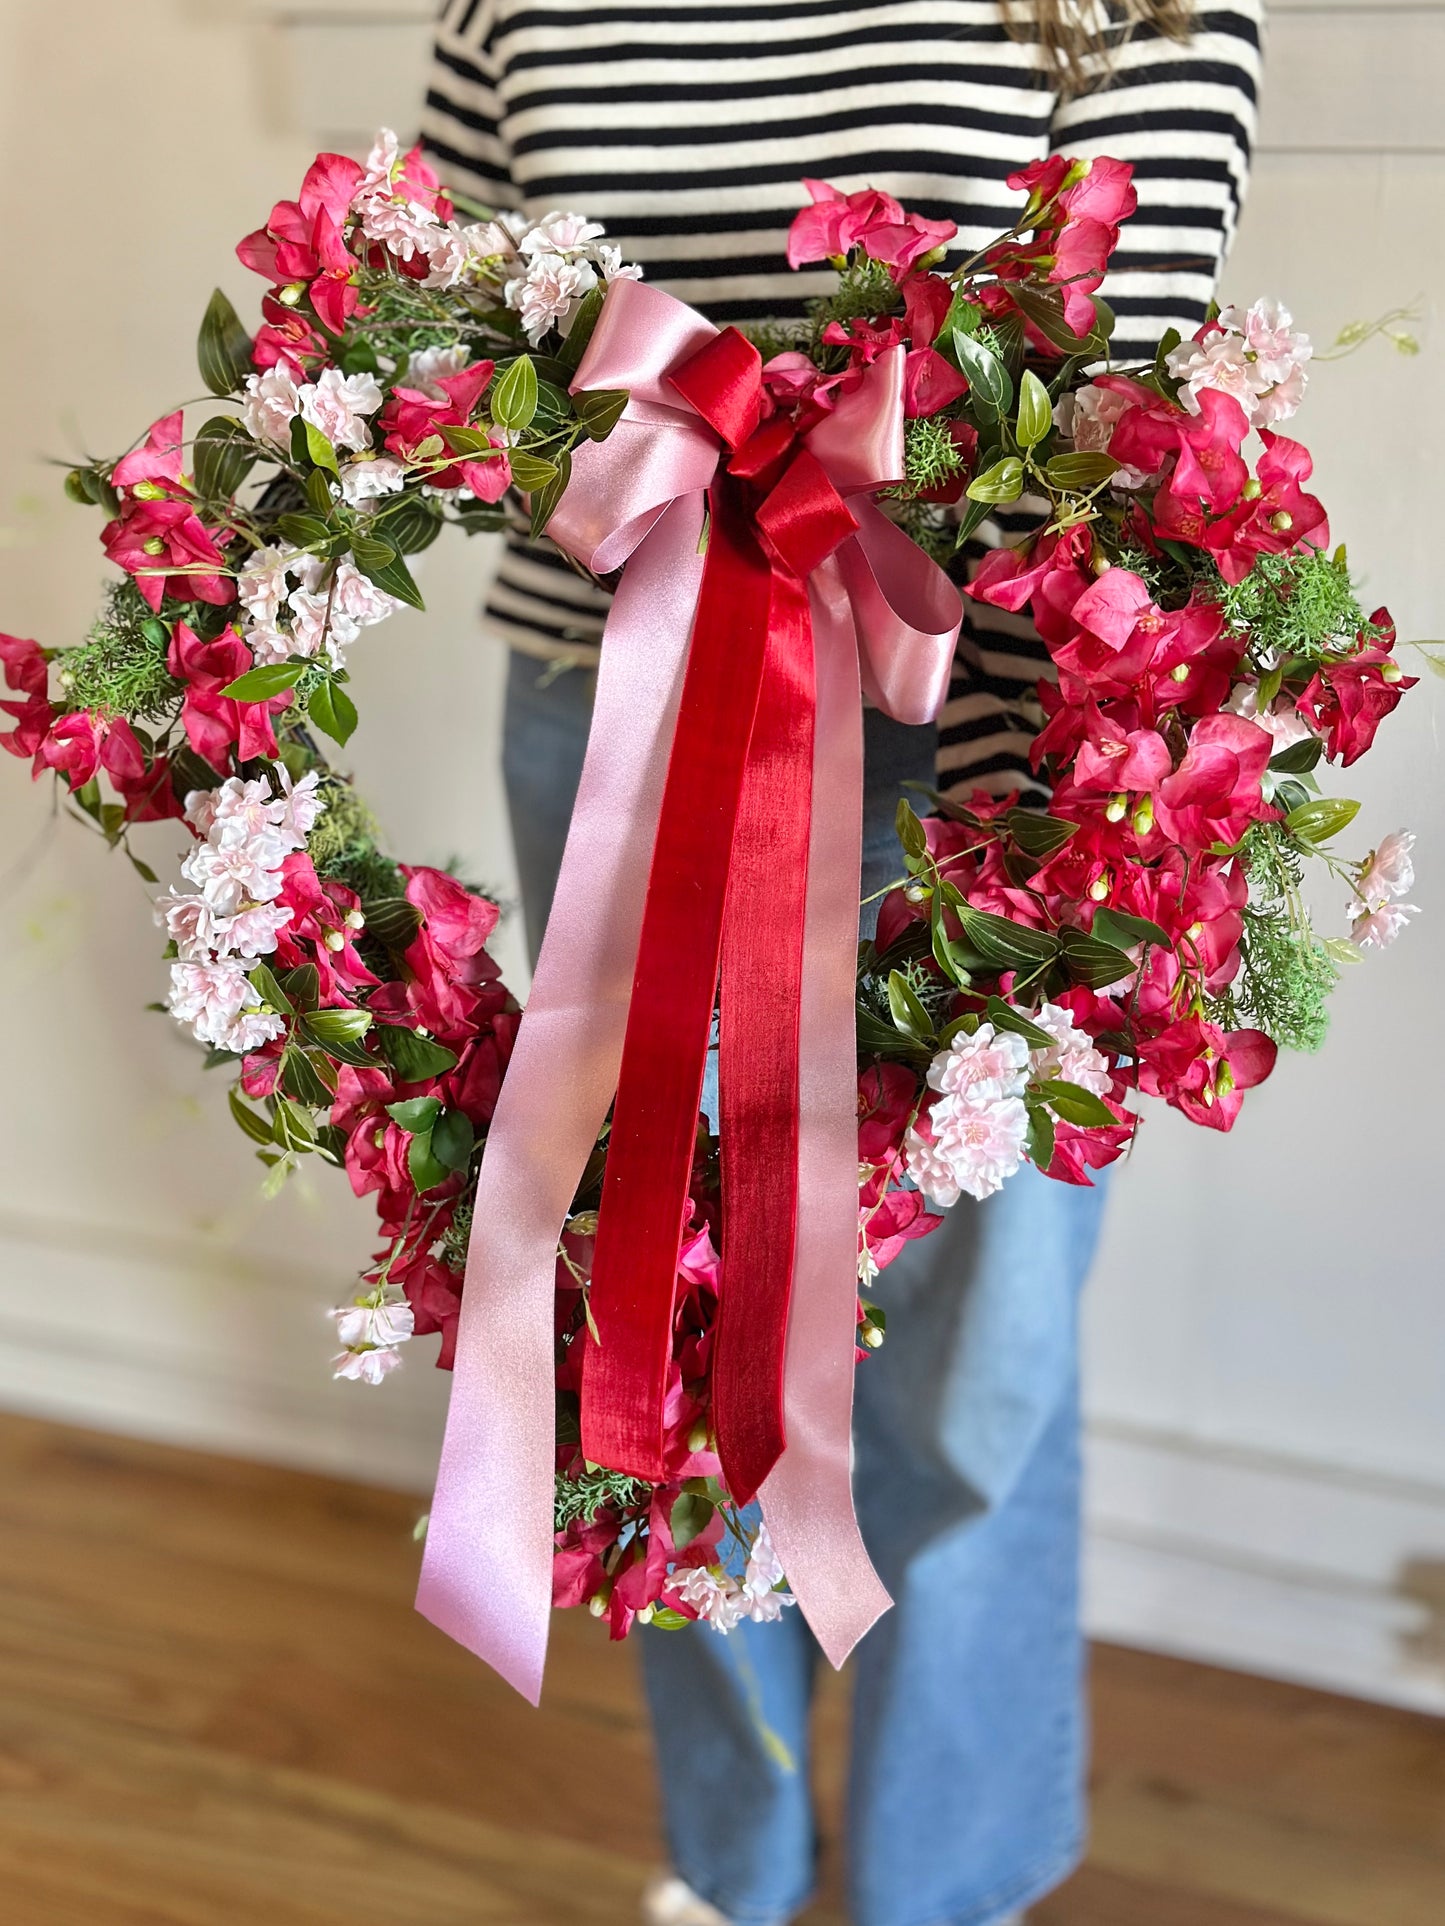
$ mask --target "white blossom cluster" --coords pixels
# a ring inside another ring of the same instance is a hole
[[[907,1131],[904,1147],[907,1173],[935,1206],[952,1207],[963,1193],[980,1200],[995,1193],[1023,1164],[1030,1117],[1023,1095],[1030,1078],[1055,1079],[1074,1084],[1099,1097],[1107,1096],[1111,1078],[1106,1060],[1063,1007],[1047,1003],[1029,1019],[1054,1039],[1050,1046],[1032,1049],[1022,1036],[982,1022],[973,1034],[962,1032],[931,1062],[926,1081],[940,1096],[923,1119]]]
[[[1314,352],[1308,335],[1294,329],[1290,311],[1274,300],[1259,299],[1246,311],[1233,305],[1225,307],[1198,339],[1182,343],[1167,356],[1167,371],[1182,383],[1179,402],[1192,413],[1199,413],[1199,393],[1207,388],[1222,391],[1237,400],[1255,429],[1269,427],[1297,412],[1307,385],[1306,365]]]
[[[237,594],[248,615],[242,633],[258,664],[284,663],[295,658],[324,658],[336,669],[344,665],[346,649],[366,627],[384,620],[403,604],[365,577],[348,555],[337,562],[328,580],[323,560],[286,544],[254,550],[237,577]],[[357,466],[379,469],[380,461]]]
[[[700,1618],[724,1634],[736,1628],[745,1618],[760,1623],[780,1620],[783,1608],[796,1602],[791,1593],[776,1589],[784,1581],[784,1570],[764,1524],[759,1524],[741,1581],[719,1565],[691,1568],[672,1586],[674,1593],[696,1611]]]
[[[317,793],[318,775],[313,772],[295,784],[280,763],[271,766],[278,787],[265,778],[229,778],[214,790],[189,793],[185,816],[200,838],[182,865],[181,874],[195,888],[191,894],[171,889],[156,901],[156,918],[176,947],[167,1007],[204,1044],[241,1054],[254,1050],[283,1033],[283,1019],[261,1007],[248,977],[253,963],[277,948],[277,932],[291,919],[292,910],[277,901],[284,889],[283,865],[288,854],[301,848],[324,807]]]

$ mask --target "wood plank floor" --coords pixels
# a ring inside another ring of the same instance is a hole
[[[627,1926],[658,1850],[646,1738],[630,1657],[578,1613],[557,1619],[545,1712],[537,1715],[412,1613],[414,1502],[388,1492],[0,1416],[0,1922],[23,1926]],[[1095,1838],[1088,1866],[1036,1913],[1037,1926],[1441,1926],[1445,1919],[1445,1723],[1106,1647],[1096,1654]],[[820,1710],[824,1810],[834,1814],[844,1699],[835,1687]],[[812,1926],[838,1926],[836,1867]]]

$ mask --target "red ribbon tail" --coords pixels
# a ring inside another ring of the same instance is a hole
[[[582,1392],[582,1449],[594,1462],[655,1484],[664,1481],[664,1407],[671,1356],[678,1255],[686,1210],[718,972],[729,864],[767,642],[771,574],[729,485],[711,490],[709,545],[652,860],[611,1131],[590,1290],[594,1335],[588,1334]]]
[[[750,1502],[785,1447],[783,1388],[787,1321],[792,1286],[798,1202],[799,1032],[809,842],[815,700],[812,626],[807,591],[795,577],[776,573],[763,681],[745,775],[724,924],[719,1067],[723,1190],[722,1262],[713,1379],[714,1423],[728,1491],[738,1503]]]

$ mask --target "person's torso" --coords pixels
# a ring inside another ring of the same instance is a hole
[[[1010,224],[1018,199],[1003,185],[1008,174],[1045,153],[1055,96],[1042,80],[1037,49],[1008,38],[996,0],[875,0],[868,5],[825,0],[624,0],[624,4],[578,5],[575,0],[480,0],[490,11],[483,42],[495,75],[499,128],[519,203],[535,217],[555,208],[583,208],[656,281],[719,321],[795,314],[831,281],[827,268],[792,274],[784,258],[787,227],[804,198],[802,176],[886,190],[917,212],[958,223],[960,248],[976,247]],[[480,20],[458,26],[475,48]]]

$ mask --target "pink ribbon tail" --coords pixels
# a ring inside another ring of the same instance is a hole
[[[540,1697],[552,1593],[555,1424],[554,1300],[558,1239],[616,1088],[648,872],[701,572],[702,495],[691,492],[665,507],[627,569],[607,625],[591,733],[549,925],[482,1161],[457,1342],[452,1392],[416,1607],[439,1628],[486,1661],[535,1705]]]
[[[855,1005],[857,890],[861,853],[863,758],[858,645],[852,614],[836,564],[830,561],[811,579],[816,687],[813,806],[809,854],[799,1042],[799,1219],[784,1381],[787,1448],[760,1490],[763,1515],[798,1603],[829,1661],[837,1668],[892,1601],[869,1560],[857,1523],[851,1488],[851,1429],[857,1308],[858,1210]]]

